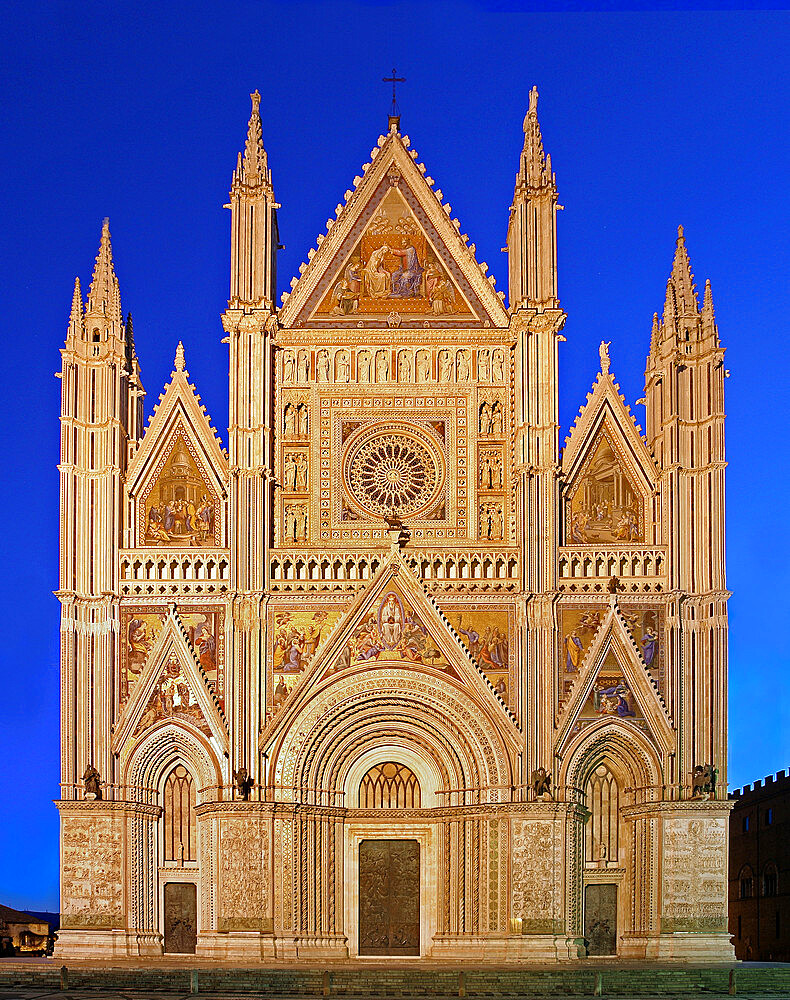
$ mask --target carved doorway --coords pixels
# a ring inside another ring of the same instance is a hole
[[[195,883],[187,882],[171,882],[164,885],[164,949],[165,953],[182,954],[195,954],[197,939],[197,888]]]
[[[587,884],[585,891],[585,908],[584,935],[588,943],[588,956],[609,956],[617,954],[617,885],[609,883]]]
[[[373,956],[420,956],[420,848],[417,840],[362,840],[359,845],[359,954]]]

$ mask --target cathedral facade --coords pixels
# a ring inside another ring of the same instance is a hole
[[[131,318],[124,319],[106,221],[86,301],[77,280],[62,360],[60,577],[62,710],[61,919],[57,955],[101,957],[190,953],[222,959],[303,961],[388,956],[481,960],[567,960],[590,954],[639,958],[732,959],[727,923],[726,695],[727,631],[724,537],[724,369],[709,283],[700,306],[680,229],[661,316],[654,316],[645,377],[646,432],[638,428],[610,369],[609,344],[600,345],[600,371],[563,445],[558,425],[558,355],[565,318],[557,290],[556,179],[543,146],[533,89],[507,230],[508,306],[394,115],[286,293],[276,304],[277,207],[263,142],[257,91],[231,185],[230,297],[222,320],[229,352],[229,431],[224,449],[189,378],[183,346],[147,426]]]

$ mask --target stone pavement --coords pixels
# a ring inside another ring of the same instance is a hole
[[[235,1000],[240,995],[260,997],[269,1000],[291,1000],[296,997],[335,997],[364,1000],[416,997],[443,1000],[460,997],[501,998],[532,998],[611,997],[653,1000],[689,1000],[696,997],[790,998],[790,965],[747,963],[729,966],[702,966],[612,962],[576,962],[561,966],[452,966],[436,963],[397,966],[384,963],[346,963],[333,966],[223,966],[191,958],[63,964],[54,959],[0,960],[0,996],[5,1000],[42,1000],[68,995],[74,1000],[143,1000],[150,998],[202,996]]]

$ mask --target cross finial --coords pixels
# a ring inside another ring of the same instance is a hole
[[[390,132],[395,127],[396,131],[400,123],[400,117],[399,110],[396,99],[396,84],[399,82],[405,82],[405,77],[397,77],[397,71],[393,67],[391,77],[386,77],[382,78],[382,82],[392,83],[392,103],[388,122]]]

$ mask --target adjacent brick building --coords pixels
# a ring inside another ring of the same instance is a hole
[[[730,819],[729,876],[729,923],[737,958],[743,960],[790,961],[790,776],[783,771],[730,793],[735,803]]]

